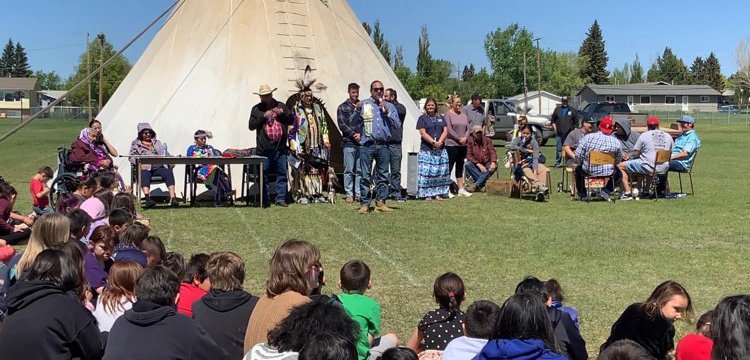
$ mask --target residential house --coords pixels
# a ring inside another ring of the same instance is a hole
[[[588,84],[575,96],[580,109],[589,103],[602,101],[621,102],[627,102],[633,112],[716,112],[721,98],[721,93],[707,85],[674,85],[664,82],[629,84],[621,85],[606,85]]]
[[[528,113],[531,115],[551,116],[557,106],[561,104],[561,97],[546,91],[529,91],[525,99],[524,94],[516,95],[507,99],[516,104],[516,106],[523,107],[528,104],[530,110]],[[541,108],[539,100],[541,96]]]
[[[0,78],[0,118],[19,118],[31,115],[31,110],[38,106],[38,97],[37,93],[39,89],[36,78]]]

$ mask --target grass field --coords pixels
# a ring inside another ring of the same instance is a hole
[[[152,221],[153,234],[160,236],[168,248],[184,254],[230,250],[240,253],[247,263],[246,289],[255,294],[261,293],[266,274],[267,260],[277,243],[289,238],[308,239],[320,248],[327,273],[326,293],[337,292],[338,268],[354,257],[365,260],[373,271],[373,287],[369,294],[383,304],[384,331],[393,331],[405,341],[424,313],[435,306],[431,298],[432,284],[437,274],[453,270],[464,278],[469,296],[464,308],[473,300],[490,299],[500,303],[512,293],[517,282],[527,275],[557,278],[566,290],[566,303],[580,310],[582,332],[592,356],[607,336],[611,325],[630,302],[643,301],[658,283],[668,278],[681,282],[691,293],[698,314],[712,307],[725,295],[749,291],[750,274],[746,271],[750,237],[750,210],[748,192],[750,132],[743,120],[730,125],[697,121],[703,143],[694,173],[696,195],[679,200],[602,203],[582,203],[571,201],[569,195],[553,193],[551,202],[544,203],[478,195],[436,203],[408,201],[392,214],[357,215],[355,206],[346,204],[275,207],[265,210],[244,207],[159,209],[144,211]],[[15,185],[21,194],[16,209],[29,210],[28,179],[41,164],[54,165],[57,146],[70,144],[84,124],[80,121],[39,120],[0,145],[0,174]],[[678,324],[679,335],[691,330],[690,324]],[[554,148],[548,145],[544,150],[549,160],[554,158]],[[558,169],[552,171],[553,184],[561,177]],[[11,126],[0,122],[0,134]]]

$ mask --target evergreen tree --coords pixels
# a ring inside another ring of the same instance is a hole
[[[14,57],[15,61],[14,67],[11,75],[14,77],[29,77],[32,73],[29,67],[27,54],[26,54],[25,50],[19,42],[16,45]]]
[[[462,73],[462,80],[465,81],[471,81],[471,80],[475,73],[475,69],[473,64],[468,65],[470,66],[464,66]]]
[[[642,67],[637,54],[635,60],[631,66],[630,73],[630,78],[629,83],[633,84],[636,83],[643,83],[645,80],[643,71],[643,67]]]
[[[695,58],[695,59],[690,69],[691,79],[691,84],[698,85],[707,85],[707,81],[706,64],[704,60],[699,56]]]
[[[602,33],[597,21],[595,20],[587,33],[587,37],[583,42],[579,50],[579,55],[586,60],[585,66],[581,70],[580,75],[588,82],[592,82],[596,84],[604,84],[608,83],[609,73],[606,69],[608,60],[608,56],[605,49],[605,41],[603,40]]]
[[[660,78],[656,81],[663,81],[677,85],[688,84],[690,81],[690,75],[687,67],[682,60],[675,55],[669,47],[666,47],[661,57],[657,61]]]
[[[384,58],[390,65],[392,61],[390,47],[389,43],[385,40],[384,35],[381,29],[379,21],[376,21],[373,28],[373,40],[376,46]]]
[[[371,26],[367,23],[366,22],[362,22],[362,25],[366,32],[367,32],[368,36],[371,36],[372,34],[372,30]]]
[[[12,40],[13,39],[9,39],[3,51],[2,57],[0,59],[0,77],[10,77],[15,67],[15,46]]]
[[[656,82],[660,81],[661,75],[660,70],[658,64],[661,61],[659,56],[657,59],[654,63],[653,62],[647,74],[647,81],[650,82]]]
[[[705,61],[705,66],[706,84],[710,86],[719,92],[723,91],[724,87],[724,78],[721,72],[719,61],[712,51],[709,56]]]
[[[417,60],[416,71],[418,76],[427,77],[431,76],[432,70],[432,59],[429,48],[430,46],[428,31],[426,26],[421,26],[421,32],[420,37],[418,43],[418,55]]]
[[[394,70],[404,66],[403,50],[402,46],[398,46],[394,55],[394,60],[393,64]]]

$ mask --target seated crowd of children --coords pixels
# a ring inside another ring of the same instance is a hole
[[[288,240],[278,246],[269,261],[266,289],[256,297],[244,289],[245,263],[241,257],[232,251],[186,256],[167,250],[159,237],[153,236],[146,220],[136,214],[132,196],[110,192],[111,179],[106,176],[81,182],[78,202],[70,201],[63,211],[42,211],[29,221],[31,228],[11,226],[10,233],[28,232],[28,243],[22,252],[15,252],[6,239],[0,249],[0,357],[10,359],[314,359],[318,360],[513,359],[589,359],[586,343],[579,331],[580,316],[574,308],[564,305],[562,286],[554,279],[544,281],[529,276],[516,285],[515,293],[500,305],[487,300],[476,300],[463,311],[467,290],[462,277],[450,272],[437,276],[432,290],[436,308],[425,313],[407,340],[383,332],[381,303],[366,294],[373,284],[371,270],[363,260],[350,260],[340,268],[336,295],[320,295],[325,283],[320,251],[308,241]],[[598,348],[598,359],[750,359],[750,295],[731,296],[721,300],[716,309],[699,317],[696,333],[686,336],[675,346],[675,320],[691,321],[693,305],[688,291],[675,281],[666,281],[657,286],[647,300],[629,305],[612,326],[608,340]],[[0,214],[12,209],[16,189],[0,180]]]

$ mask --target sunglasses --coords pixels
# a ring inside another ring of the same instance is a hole
[[[380,92],[384,90],[384,88],[373,88],[373,91]]]
[[[201,136],[199,137],[195,137],[195,140],[205,140],[208,138],[205,136]]]

